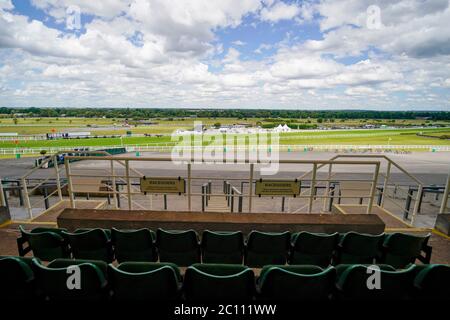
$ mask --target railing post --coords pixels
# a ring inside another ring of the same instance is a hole
[[[413,195],[413,189],[411,188],[409,188],[408,191],[405,205],[405,209],[403,217],[404,219],[408,219],[409,215],[410,205],[411,207],[411,202]]]
[[[242,209],[243,201],[242,203],[243,198],[241,193],[239,196],[238,208],[238,212],[241,213],[242,211]]]
[[[201,186],[202,200],[202,212],[206,211],[205,210],[205,197],[206,199],[205,192],[206,194],[205,190],[205,186],[203,185]]]
[[[248,212],[251,213],[252,211],[252,200],[253,184],[254,166],[254,165],[252,162],[250,165],[250,172],[249,183],[249,187],[248,198],[249,196],[248,205]]]
[[[47,187],[45,186],[43,186],[43,190],[44,202],[45,209],[48,209],[49,207],[48,191]]]
[[[282,197],[281,212],[284,212],[285,210],[285,197]]]
[[[57,190],[58,196],[60,201],[64,200],[63,199],[61,187],[60,175],[59,168],[57,160],[58,155],[56,153],[54,156],[54,160],[53,160],[55,165],[54,165],[56,177]]]
[[[125,160],[125,165],[127,188],[128,205],[128,209],[131,210],[132,210],[132,202],[131,189],[131,185],[129,169],[129,159]]]
[[[163,195],[164,205],[164,210],[167,210],[167,194],[165,194]]]
[[[210,200],[210,195],[212,192],[212,183],[210,179],[208,182],[208,200]]]
[[[384,203],[387,192],[388,182],[390,178],[391,168],[391,163],[389,160],[387,166],[386,175],[384,181],[382,192],[381,203],[380,202],[380,207],[384,207]]]
[[[25,178],[22,178],[22,183],[23,191],[25,198],[26,209],[27,209],[30,220],[31,218],[32,220],[33,216],[31,204],[29,197],[29,195],[27,185]]]
[[[187,166],[187,172],[188,184],[187,188],[188,194],[188,211],[191,211],[191,163],[188,163]]]
[[[317,169],[317,163],[314,163],[313,166],[312,178],[311,179],[310,192],[308,208],[308,213],[310,213],[312,212],[313,202],[315,192],[315,188]]]
[[[326,186],[325,195],[323,203],[323,211],[325,211],[327,206],[327,202],[331,200],[328,198],[330,190],[330,182],[332,170],[332,163],[329,164],[329,165],[327,181]]]
[[[413,225],[415,221],[415,218],[419,210],[419,208],[421,204],[423,193],[423,186],[420,184],[418,187],[417,195],[415,201],[412,218],[411,219],[411,225]]]
[[[119,205],[118,200],[118,195],[119,197],[121,196],[116,193],[117,191],[117,187],[115,175],[114,160],[110,160],[111,181],[111,186],[112,188],[114,205],[115,209],[118,209]]]
[[[3,184],[2,186],[2,181],[0,178],[0,206],[6,206],[4,207],[8,206],[6,204],[6,197],[4,193]]]
[[[374,199],[377,188],[377,184],[379,173],[380,166],[380,162],[377,162],[376,166],[375,167],[375,171],[373,176],[370,194],[370,197],[368,203],[367,210],[367,214],[369,214],[372,212],[373,202],[374,204]]]
[[[68,188],[68,192],[70,203],[71,208],[75,208],[75,202],[74,198],[72,181],[70,165],[70,161],[66,158],[65,157],[64,162],[66,171],[66,175],[68,183],[67,184]]]
[[[232,213],[234,209],[234,191],[235,190],[231,189],[231,202],[230,209]]]

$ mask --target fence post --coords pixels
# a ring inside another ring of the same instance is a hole
[[[110,164],[111,178],[111,184],[113,194],[113,198],[115,209],[118,209],[119,205],[118,201],[118,197],[120,197],[121,196],[116,193],[117,191],[117,187],[115,175],[114,160],[110,160]]]
[[[309,200],[308,209],[308,213],[311,213],[312,211],[313,201],[315,192],[315,188],[317,169],[317,163],[314,163],[313,165],[313,169],[311,181],[310,190]]]
[[[129,159],[125,160],[126,179],[127,185],[128,206],[128,209],[131,210],[132,210],[132,206],[131,189],[131,185],[129,169]]]
[[[75,203],[73,191],[72,180],[71,176],[70,163],[68,159],[66,158],[65,157],[64,162],[66,170],[67,183],[68,187],[68,192],[70,203],[71,208],[75,208]]]
[[[249,190],[248,194],[249,198],[248,207],[248,212],[251,213],[252,211],[252,200],[253,184],[254,166],[254,165],[252,162],[250,165],[250,169],[249,186]]]
[[[22,185],[24,193],[26,206],[29,216],[30,219],[34,218],[33,217],[32,209],[31,204],[29,197],[29,195],[27,185],[25,178],[22,178]]]
[[[188,211],[191,211],[191,163],[188,163],[187,165],[187,169],[188,187]]]
[[[447,206],[450,189],[450,172],[447,178],[446,185],[444,191],[441,205],[439,213],[441,214],[446,212],[445,211],[447,210]]]
[[[373,176],[370,194],[370,197],[368,203],[367,210],[367,214],[370,214],[372,211],[373,204],[375,195],[377,188],[377,184],[380,166],[380,162],[377,162],[376,166],[375,167],[375,171]]]
[[[332,170],[332,163],[330,163],[329,166],[328,172],[328,176],[326,186],[325,195],[323,203],[323,211],[325,211],[327,206],[327,201],[331,201],[330,200],[328,197],[330,192],[330,182]]]
[[[411,220],[411,225],[413,225],[415,221],[415,218],[418,212],[421,205],[423,194],[423,186],[420,184],[418,187],[417,195],[415,201],[414,207],[413,210],[413,214]]]
[[[60,175],[58,163],[58,156],[56,153],[54,156],[54,165],[56,177],[57,191],[60,202],[61,201],[63,200],[62,192],[61,187]]]
[[[389,161],[387,165],[386,175],[385,177],[382,191],[382,195],[380,205],[382,207],[384,207],[384,203],[386,194],[387,194],[387,190],[388,182],[390,178],[391,166],[391,161]]]
[[[413,189],[411,188],[409,188],[408,191],[405,205],[405,209],[403,218],[406,219],[408,219],[409,213],[411,202],[411,201],[413,194]]]

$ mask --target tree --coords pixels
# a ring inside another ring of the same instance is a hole
[[[221,123],[219,122],[215,123],[213,126],[215,127],[213,128],[219,129],[221,127]]]
[[[323,118],[318,118],[317,121],[317,123],[323,123]]]
[[[16,126],[18,124],[18,120],[15,116],[13,119],[13,122]]]

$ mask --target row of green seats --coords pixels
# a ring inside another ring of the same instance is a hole
[[[223,232],[203,231],[201,239],[194,230],[180,231],[171,231],[158,229],[156,233],[148,229],[131,230],[105,229],[78,229],[72,234],[63,229],[36,228],[28,232],[20,226],[21,236],[17,241],[20,257],[32,250],[34,256],[46,261],[59,258],[92,259],[110,262],[116,260],[120,263],[125,261],[172,262],[180,266],[187,266],[197,263],[218,263],[241,264],[256,268],[271,264],[305,264],[323,267],[340,264],[367,264],[376,263],[389,264],[396,268],[404,267],[419,260],[424,263],[430,262],[432,248],[428,244],[430,235],[419,236],[400,233],[373,235],[350,232],[343,234],[321,234],[302,232],[293,234],[289,232],[271,233],[252,231],[245,240],[242,232]],[[27,242],[29,247],[23,247]]]
[[[397,270],[388,265],[369,266],[360,264],[331,266],[327,268],[308,265],[270,265],[263,268],[257,279],[253,270],[243,265],[221,264],[195,264],[187,268],[183,278],[177,265],[169,263],[125,262],[115,266],[104,261],[57,259],[45,266],[36,258],[0,257],[0,273],[3,279],[0,294],[2,301],[14,299],[33,299],[54,301],[67,300],[115,300],[178,301],[182,300],[206,302],[245,301],[296,301],[319,300],[375,300],[450,299],[450,265],[410,265],[407,269]],[[376,267],[380,283],[374,282],[375,287],[368,286],[369,278],[373,276]],[[70,280],[74,266],[79,267],[79,280]]]

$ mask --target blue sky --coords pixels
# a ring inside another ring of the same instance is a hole
[[[75,107],[123,107],[243,108],[318,109],[433,110],[450,110],[450,9],[448,0],[370,0],[312,1],[250,0],[111,0],[103,1],[81,0],[0,0],[0,106]]]

